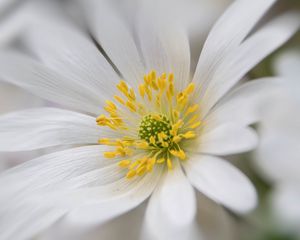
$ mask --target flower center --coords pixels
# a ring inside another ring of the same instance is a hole
[[[170,132],[172,128],[171,122],[170,122],[166,116],[159,114],[161,115],[150,115],[152,114],[145,116],[142,120],[139,129],[139,135],[140,139],[145,140],[151,147],[160,148],[168,147],[172,141],[173,136],[172,136]]]
[[[201,124],[198,104],[192,104],[190,97],[194,90],[194,84],[190,83],[183,91],[177,91],[174,86],[174,78],[173,74],[163,74],[157,77],[155,71],[151,71],[150,73],[144,76],[144,83],[140,84],[138,88],[139,95],[123,81],[118,84],[117,88],[121,94],[114,96],[115,102],[107,101],[104,109],[110,116],[100,115],[96,120],[98,125],[108,127],[115,132],[117,137],[113,138],[100,138],[98,143],[113,147],[114,151],[104,152],[105,158],[120,158],[118,165],[122,168],[127,169],[127,178],[134,178],[136,175],[141,176],[148,172],[152,171],[153,167],[167,166],[168,169],[172,169],[172,161],[176,158],[185,161],[187,157],[185,152],[182,148],[182,143],[190,140],[196,137]]]

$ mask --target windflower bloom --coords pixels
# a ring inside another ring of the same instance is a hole
[[[190,54],[188,37],[180,22],[159,11],[148,1],[143,2],[137,12],[136,26],[128,26],[107,2],[90,0],[83,4],[87,24],[94,41],[86,33],[58,14],[48,22],[44,21],[29,28],[25,40],[29,52],[33,53],[34,58],[15,51],[1,51],[0,56],[0,73],[2,79],[22,87],[42,97],[73,109],[41,108],[12,113],[0,118],[0,151],[22,151],[62,145],[76,145],[70,149],[43,156],[25,163],[2,174],[0,178],[0,239],[27,239],[34,236],[66,215],[79,222],[102,223],[119,216],[135,208],[150,197],[145,215],[144,228],[150,239],[199,239],[195,216],[197,209],[195,188],[214,201],[237,213],[245,213],[256,206],[256,192],[247,177],[225,160],[223,156],[249,151],[257,145],[257,135],[248,125],[257,121],[259,117],[256,108],[257,101],[272,87],[272,78],[257,80],[232,89],[251,68],[290,38],[299,27],[299,16],[291,13],[282,15],[254,31],[256,24],[276,0],[235,1],[212,28],[204,46],[195,73],[190,73]]]
[[[300,181],[299,174],[300,170],[299,155],[300,127],[300,112],[299,108],[300,102],[299,94],[300,88],[299,81],[300,51],[296,49],[282,53],[276,60],[274,66],[276,73],[284,78],[281,82],[281,87],[271,100],[271,103],[266,106],[259,129],[259,133],[261,137],[261,141],[255,153],[255,162],[262,174],[270,183],[274,184],[274,190],[271,194],[271,202],[275,220],[280,227],[282,231],[291,231],[300,234],[299,230],[300,216],[300,209],[299,205],[300,197]]]

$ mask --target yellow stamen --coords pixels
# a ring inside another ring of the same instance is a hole
[[[118,166],[127,170],[126,178],[130,179],[150,173],[155,168],[164,165],[170,170],[174,168],[173,161],[176,157],[184,161],[187,157],[184,150],[185,142],[197,137],[199,131],[198,127],[202,124],[199,114],[199,105],[192,103],[191,97],[195,90],[195,83],[190,83],[185,89],[176,89],[174,79],[173,73],[167,74],[163,72],[160,76],[153,70],[144,76],[144,81],[141,85],[132,88],[122,79],[116,86],[120,94],[113,96],[114,101],[107,100],[104,109],[107,113],[101,115],[96,118],[97,125],[110,128],[118,134],[121,138],[109,138],[103,137],[98,140],[99,144],[105,145],[113,147],[112,151],[104,152],[104,157],[110,159],[119,157]],[[136,87],[139,91],[135,92]]]
[[[192,131],[189,131],[181,135],[183,138],[188,139],[195,138],[196,137],[196,133]]]
[[[173,167],[172,162],[170,158],[168,158],[167,161],[167,166],[169,170],[173,169]]]
[[[136,170],[131,170],[127,173],[126,177],[129,179],[134,178],[132,177],[136,176],[137,172],[136,174]]]
[[[123,168],[126,168],[130,165],[131,161],[129,160],[123,160],[119,162],[118,165]]]
[[[104,157],[109,158],[114,158],[118,155],[117,154],[116,152],[105,152],[104,155]]]

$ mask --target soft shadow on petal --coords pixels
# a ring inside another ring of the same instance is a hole
[[[64,218],[51,227],[51,228],[38,236],[38,240],[51,240],[55,239],[74,240],[97,240],[101,239],[110,240],[118,240],[122,239],[127,240],[139,240],[146,204],[141,204],[141,205],[127,213],[109,221],[103,224],[90,226],[75,224],[68,220],[68,218]]]
[[[148,204],[146,212],[143,230],[142,239],[193,239],[197,235],[195,218],[196,212],[196,200],[194,191],[183,172],[178,162],[175,162],[174,169],[170,171],[168,171],[151,197]]]
[[[27,90],[43,98],[60,104],[66,106],[86,112],[94,113],[95,115],[99,114],[103,102],[99,98],[95,99],[89,95],[89,93],[84,91],[81,84],[72,81],[29,57],[14,51],[6,50],[8,51],[0,51],[0,76],[1,80],[14,84]],[[109,89],[106,90],[107,94],[109,94]],[[98,95],[103,97],[103,93]]]
[[[0,116],[0,130],[1,134],[0,145],[0,150],[5,151],[21,151],[37,149],[61,145],[84,144],[97,144],[99,138],[104,135],[107,136],[115,136],[114,132],[98,127],[94,118],[90,116],[70,111],[52,108],[37,108],[35,109],[25,110],[11,113],[6,115]]]
[[[159,72],[158,74],[173,72],[175,79],[174,83],[179,90],[186,86],[190,78],[190,49],[189,45],[188,34],[181,22],[180,22],[175,19],[169,19],[169,18],[162,9],[158,10],[155,4],[156,1],[142,1],[143,3],[137,18],[137,31],[146,67],[148,71],[153,69]]]
[[[300,27],[300,15],[296,13],[287,13],[274,19],[269,23],[264,26],[249,37],[239,46],[234,49],[227,55],[222,63],[217,66],[215,72],[208,85],[207,89],[204,89],[205,93],[204,97],[205,101],[203,113],[205,115],[216,102],[223,96],[249,71],[257,64],[291,38]]]
[[[272,98],[277,97],[281,90],[281,86],[280,81],[284,81],[284,79],[272,77],[270,78],[263,78],[251,81],[241,85],[230,92],[229,94],[216,104],[216,105],[210,112],[205,119],[208,126],[212,128],[218,125],[226,123],[233,123],[239,126],[245,126],[258,122],[262,117],[262,112],[269,99]]]
[[[23,40],[31,52],[36,55],[41,62],[53,70],[60,74],[72,84],[78,87],[83,94],[90,99],[94,99],[94,101],[98,101],[98,104],[104,103],[104,99],[107,93],[114,92],[116,82],[117,84],[120,78],[113,68],[92,41],[88,35],[80,29],[75,27],[72,23],[63,18],[56,17],[55,19],[45,17],[41,24],[31,24],[23,38]]]
[[[87,21],[89,27],[93,35],[110,58],[125,79],[133,88],[143,81],[143,77],[146,72],[132,34],[128,25],[127,27],[123,20],[111,2],[106,0],[102,1],[96,0],[90,0],[81,2],[84,10],[84,15]]]
[[[217,126],[209,131],[202,134],[196,142],[187,150],[196,153],[200,153],[216,155],[228,155],[240,153],[249,151],[253,149],[257,146],[258,140],[257,134],[252,128],[243,126],[241,127],[235,124],[226,123],[219,126]]]
[[[193,186],[208,197],[230,209],[238,213],[245,213],[253,209],[257,203],[257,197],[255,189],[253,185],[245,175],[232,165],[224,160],[216,157],[204,155],[192,155],[184,166],[188,177]]]
[[[194,81],[199,83],[202,90],[205,90],[213,75],[215,70],[228,54],[233,49],[237,48],[260,19],[265,13],[277,0],[267,0],[263,1],[259,0],[250,1],[244,0],[240,1],[234,1],[231,5],[219,19],[210,32],[202,51],[194,77]]]
[[[67,213],[72,213],[68,215],[74,222],[90,225],[102,223],[120,215],[136,207],[150,195],[159,180],[161,172],[158,170],[144,177],[129,181],[124,178],[125,173],[122,172],[115,162],[103,158],[103,154],[104,148],[100,146],[90,146],[77,148],[51,154],[25,163],[8,171],[1,175],[0,182],[2,191],[0,196],[1,206],[0,211],[1,219],[0,223],[1,233],[0,232],[1,239],[11,239],[11,235],[16,239],[23,239],[31,237],[50,226],[56,221]]]

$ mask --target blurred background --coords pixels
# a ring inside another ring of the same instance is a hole
[[[239,156],[232,156],[230,160],[245,172],[256,186],[260,200],[258,208],[250,214],[242,217],[228,213],[231,220],[231,228],[233,239],[246,240],[295,240],[300,239],[300,33],[297,33],[289,42],[266,59],[248,74],[246,81],[266,76],[284,76],[285,80],[282,84],[282,90],[262,106],[263,119],[261,123],[254,126],[257,130],[261,138],[259,146],[255,151]],[[42,5],[51,3],[59,6],[59,10],[72,21],[85,28],[81,15],[81,10],[74,0],[0,0],[0,49],[15,48],[25,51],[22,44],[22,36],[31,24],[37,24],[43,22],[43,14],[38,10]],[[217,19],[232,0],[177,0],[176,4],[172,4],[172,0],[160,0],[160,6],[169,10],[168,14],[173,14],[177,18],[181,18],[189,30],[192,58],[192,68],[194,68],[209,30]],[[14,86],[5,83],[0,80],[0,114],[22,109],[44,106],[52,106],[54,105]],[[0,153],[0,172],[54,149],[48,149],[36,152]],[[263,21],[267,21],[271,17],[285,11],[300,11],[300,0],[279,0],[277,4],[273,7]],[[138,0],[112,0],[120,9],[128,21],[132,21],[132,14]],[[47,14],[52,14],[55,19],[55,12],[48,11]]]

